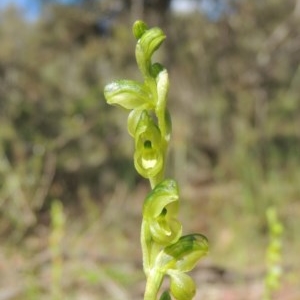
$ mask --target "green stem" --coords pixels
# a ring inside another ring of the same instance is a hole
[[[152,191],[154,189],[156,185],[160,183],[164,178],[164,165],[162,168],[162,171],[160,172],[154,177],[149,178],[150,183]]]
[[[141,242],[143,258],[143,268],[147,278],[146,290],[145,291],[144,300],[157,300],[157,295],[159,290],[164,276],[162,272],[156,268],[153,268],[154,262],[160,250],[160,246],[152,240],[149,230],[147,222],[143,219],[141,229]]]
[[[145,221],[145,220],[142,221],[141,232],[141,244],[143,259],[143,267],[144,273],[145,273],[147,277],[150,269],[150,265],[151,239],[151,235],[149,231],[148,227]]]
[[[155,268],[154,268],[150,270],[150,271],[147,278],[147,282],[144,296],[144,300],[157,300],[157,297],[164,275],[161,271]]]
[[[147,223],[144,219],[142,222],[141,231],[141,244],[143,259],[143,268],[146,275],[147,277],[149,273],[151,268],[154,264],[156,258],[161,249],[161,246],[153,241],[151,237],[151,234]]]

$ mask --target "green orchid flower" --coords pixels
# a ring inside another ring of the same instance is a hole
[[[153,240],[157,243],[161,245],[168,245],[176,242],[180,237],[182,233],[182,226],[178,219],[179,200],[177,183],[171,179],[166,179],[155,187],[155,189],[149,194],[144,203],[143,211],[144,219],[148,226]]]
[[[175,299],[180,300],[191,300],[194,296],[196,292],[196,287],[192,278],[185,273],[193,269],[199,260],[208,253],[208,242],[206,237],[200,234],[192,234],[183,236],[175,243],[165,247],[157,256],[153,267],[165,274],[171,277],[170,290]]]
[[[135,143],[134,164],[136,169],[141,176],[148,178],[155,177],[158,173],[162,171],[164,162],[164,154],[163,150],[161,146],[161,135],[159,129],[152,119],[148,112],[145,109],[141,114],[134,134],[135,138]]]

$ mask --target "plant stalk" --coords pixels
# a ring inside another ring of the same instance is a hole
[[[164,275],[161,271],[155,268],[151,269],[148,275],[147,280],[145,292],[144,296],[144,300],[157,300],[157,298],[160,287],[161,286]]]

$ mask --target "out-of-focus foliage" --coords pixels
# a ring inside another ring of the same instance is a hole
[[[13,224],[20,228],[27,228],[36,222],[36,212],[49,207],[48,200],[57,197],[73,203],[81,197],[89,197],[97,199],[110,188],[121,173],[130,180],[131,172],[127,162],[126,151],[127,145],[123,145],[121,154],[114,145],[121,135],[123,130],[118,124],[121,117],[110,113],[103,99],[103,86],[110,74],[117,71],[112,65],[112,60],[126,72],[134,53],[123,44],[124,56],[120,50],[119,44],[122,39],[131,34],[123,24],[116,25],[116,30],[113,34],[114,38],[101,37],[93,31],[94,17],[75,8],[56,6],[35,24],[26,24],[15,10],[6,11],[1,18],[0,37],[1,41],[0,58],[0,96],[1,102],[0,125],[1,150],[0,167],[1,189],[0,187],[1,225],[2,231],[7,224]]]
[[[186,111],[192,125],[190,141],[196,148],[206,152],[212,164],[226,163],[226,170],[236,172],[236,167],[241,166],[242,161],[235,161],[246,155],[247,160],[253,157],[266,173],[273,164],[284,166],[299,153],[300,142],[299,137],[299,107],[300,103],[299,92],[299,70],[300,56],[299,31],[300,17],[293,9],[294,2],[266,1],[260,3],[242,0],[233,14],[215,23],[209,23],[198,16],[173,20],[168,37],[170,48],[168,54],[169,63],[173,66],[173,97],[177,100],[175,105]],[[228,160],[230,155],[234,159],[235,165],[232,160]]]
[[[30,24],[23,21],[21,15],[11,9],[1,14],[0,33],[1,44],[0,51],[0,200],[1,216],[0,231],[14,227],[25,229],[35,224],[40,211],[48,210],[51,199],[59,198],[66,203],[78,203],[85,198],[99,200],[121,178],[131,184],[136,181],[130,156],[132,145],[128,144],[124,127],[125,115],[106,106],[102,93],[103,86],[113,78],[139,77],[134,61],[134,43],[130,30],[132,18],[134,9],[109,15],[110,5],[100,5],[98,10],[83,10],[75,6],[54,6],[46,11],[38,22]],[[160,20],[167,34],[166,47],[163,59],[171,74],[170,104],[175,116],[174,140],[170,166],[181,179],[200,181],[198,169],[204,170],[209,178],[241,178],[251,185],[255,185],[253,175],[263,179],[272,169],[284,170],[294,168],[299,161],[300,96],[300,18],[295,1],[268,1],[239,1],[230,14],[215,22],[211,22],[199,13],[182,16],[169,13]],[[151,26],[158,19],[143,15]],[[109,21],[104,28],[99,25],[104,20]]]

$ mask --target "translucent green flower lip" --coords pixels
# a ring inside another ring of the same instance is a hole
[[[144,148],[146,149],[140,150],[135,152],[134,157],[134,163],[135,167],[140,175],[146,178],[152,177],[157,175],[161,170],[163,166],[163,158],[161,152],[154,149],[150,149]]]

